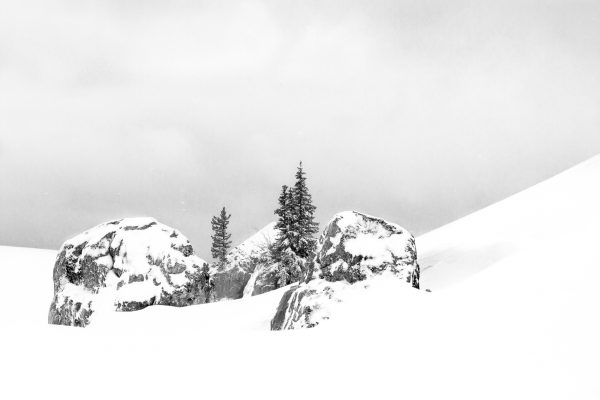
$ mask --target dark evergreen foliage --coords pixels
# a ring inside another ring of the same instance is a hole
[[[291,237],[291,231],[293,223],[292,204],[292,190],[286,185],[284,185],[278,200],[279,207],[275,210],[275,214],[279,217],[275,227],[279,232],[272,250],[274,257],[278,260],[280,259],[281,255],[286,249],[290,248],[292,242]]]
[[[276,225],[279,233],[276,241],[271,251],[273,260],[278,262],[278,287],[301,280],[306,272],[307,261],[314,252],[316,245],[314,235],[318,229],[318,225],[314,220],[314,213],[316,208],[312,203],[312,198],[308,190],[305,173],[301,162],[296,173],[296,181],[294,187],[283,186],[278,201],[279,207],[274,211],[278,218]]]
[[[229,234],[227,229],[231,215],[228,215],[225,207],[223,207],[219,216],[213,216],[211,222],[213,233],[211,236],[212,240],[212,244],[211,249],[212,257],[220,262],[226,262],[226,256],[231,246],[231,234]]]
[[[314,236],[318,231],[318,225],[314,220],[314,213],[316,208],[312,203],[312,197],[309,192],[306,182],[306,177],[302,167],[302,162],[300,162],[296,174],[296,182],[293,189],[292,196],[292,211],[293,215],[292,232],[292,248],[297,255],[302,258],[306,258],[313,253],[316,246],[316,241]]]

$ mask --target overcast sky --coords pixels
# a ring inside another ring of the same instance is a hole
[[[280,1],[48,1],[3,3],[0,14],[0,244],[55,248],[71,236],[103,221],[128,216],[150,215],[188,235],[200,256],[209,258],[210,217],[224,205],[231,211],[234,244],[273,220],[277,197],[282,184],[292,184],[297,161],[304,161],[321,228],[335,212],[352,209],[387,218],[419,235],[517,192],[600,152],[600,1],[568,1]]]

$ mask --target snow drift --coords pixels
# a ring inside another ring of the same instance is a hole
[[[139,310],[154,304],[180,306],[205,302],[203,288],[206,284],[202,269],[208,265],[195,254],[189,242],[180,232],[161,224],[151,218],[130,218],[101,224],[65,242],[59,251],[54,268],[54,296],[47,321],[52,324],[83,326],[89,325],[93,313],[106,310],[125,311]]]

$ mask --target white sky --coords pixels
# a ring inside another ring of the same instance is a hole
[[[304,160],[321,227],[336,212],[353,208],[394,221],[418,234],[467,214],[548,177],[600,151],[600,3],[596,1],[335,1],[190,2],[178,1],[47,1],[2,3],[0,15],[0,244],[56,248],[67,238],[104,220],[127,216],[149,215],[185,232],[201,256],[209,258],[210,217],[225,204],[233,214],[231,226],[236,244],[275,218],[273,212],[281,185],[292,183],[297,161]]]

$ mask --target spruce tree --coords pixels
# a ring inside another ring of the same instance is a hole
[[[212,257],[222,263],[226,262],[226,256],[228,251],[231,246],[231,234],[229,234],[227,229],[231,215],[228,215],[225,207],[223,207],[219,216],[213,216],[211,222],[213,233],[211,236],[212,240],[212,244],[211,249]]]
[[[316,241],[314,236],[318,231],[318,225],[314,220],[314,213],[316,208],[312,203],[312,197],[308,190],[305,173],[302,166],[302,162],[299,163],[296,174],[296,182],[292,191],[292,223],[290,235],[292,242],[292,249],[300,258],[308,258],[313,252],[316,246]]]
[[[274,213],[279,217],[276,226],[278,233],[277,239],[271,253],[273,260],[278,263],[278,272],[277,287],[301,280],[305,274],[306,265],[316,246],[314,235],[317,231],[318,224],[314,222],[314,213],[316,208],[312,203],[312,199],[307,187],[305,173],[300,162],[296,175],[296,182],[294,187],[283,186],[278,200],[279,206]]]
[[[281,253],[290,247],[291,242],[289,233],[292,223],[291,203],[292,199],[292,194],[287,185],[284,185],[278,200],[279,207],[275,211],[275,213],[278,217],[275,227],[278,232],[275,245],[273,249],[274,251],[274,258],[279,260],[281,257]]]

